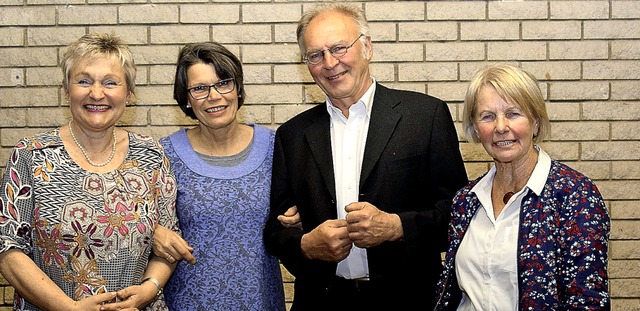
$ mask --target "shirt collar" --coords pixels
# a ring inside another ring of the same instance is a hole
[[[373,82],[371,85],[363,95],[356,103],[356,104],[360,103],[364,103],[366,109],[367,117],[370,117],[375,93],[376,89],[376,82],[375,78],[371,77]],[[330,98],[326,95],[325,101],[327,108],[327,110],[331,116],[335,117],[338,115],[342,116],[342,112],[332,104]]]
[[[536,195],[540,196],[546,182],[551,166],[551,159],[549,155],[537,145],[533,146],[538,152],[538,159],[535,167],[524,188],[527,188],[533,191]],[[471,190],[471,192],[481,193],[488,193],[490,197],[492,183],[495,176],[496,169],[494,164],[490,170]]]

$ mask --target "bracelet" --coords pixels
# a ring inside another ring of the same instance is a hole
[[[163,290],[158,280],[152,277],[148,277],[144,279],[140,282],[141,286],[144,282],[149,281],[153,283],[158,289],[157,294],[156,292],[156,297],[160,296],[162,294]]]

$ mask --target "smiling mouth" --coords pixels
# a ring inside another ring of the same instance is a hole
[[[507,146],[513,144],[513,141],[499,141],[501,142],[496,142],[495,145],[502,147]]]
[[[218,107],[214,107],[204,110],[209,113],[221,111],[226,109],[228,107],[224,106],[220,106]]]
[[[109,109],[110,107],[107,105],[86,105],[84,106],[87,110],[98,111],[104,111]]]
[[[340,77],[346,74],[347,71],[344,71],[336,75],[332,76],[328,76],[327,79],[331,81],[332,80],[338,79]]]

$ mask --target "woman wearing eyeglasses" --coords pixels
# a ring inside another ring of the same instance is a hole
[[[171,262],[182,259],[164,289],[170,310],[285,310],[283,287],[278,260],[267,253],[263,241],[262,231],[268,215],[274,135],[274,131],[259,125],[242,123],[236,118],[245,98],[242,67],[238,58],[222,45],[213,42],[187,44],[180,52],[175,77],[174,98],[184,113],[199,122],[195,127],[181,130],[160,140],[176,174],[178,189],[176,207],[183,239],[171,231],[160,228],[155,235],[154,252]]]

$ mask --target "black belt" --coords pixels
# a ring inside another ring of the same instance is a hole
[[[371,285],[371,281],[367,278],[350,279],[346,279],[341,277],[335,276],[331,282],[331,287],[338,290],[365,291],[369,289]]]

